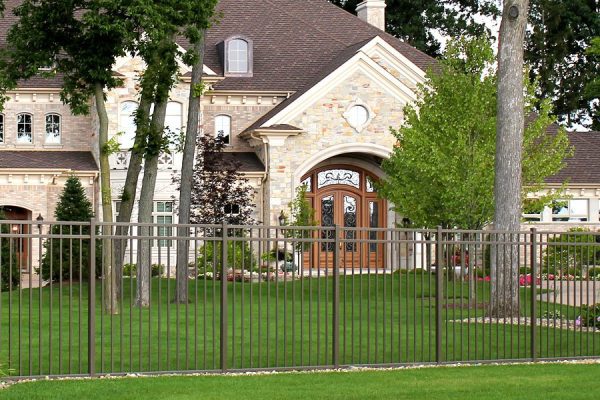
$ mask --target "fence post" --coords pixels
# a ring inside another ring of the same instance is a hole
[[[443,263],[443,253],[442,226],[437,226],[436,247],[436,292],[435,302],[436,324],[436,363],[442,363],[442,308],[443,286],[443,278],[444,274]]]
[[[334,368],[339,368],[339,352],[340,342],[339,319],[339,308],[340,290],[339,273],[340,251],[342,244],[340,240],[340,228],[336,223],[335,228],[334,260],[333,258],[333,297],[332,324],[333,322],[332,331],[332,361]]]
[[[90,221],[90,233],[89,264],[88,283],[89,287],[88,300],[88,370],[90,376],[95,376],[95,313],[96,309],[95,304],[95,284],[96,276],[95,278],[96,264],[96,221],[93,217]]]
[[[225,219],[222,224],[222,252],[221,257],[222,257],[220,277],[221,279],[221,291],[220,314],[220,363],[222,372],[226,372],[227,368],[227,347],[228,315],[227,310],[228,306],[227,301],[227,261],[228,255],[228,227]]]
[[[531,350],[531,359],[535,362],[537,358],[536,351],[536,347],[537,345],[536,340],[537,316],[536,318],[537,310],[536,306],[537,300],[537,269],[538,271],[536,248],[537,250],[537,232],[536,228],[531,228],[531,273],[532,277],[531,284],[531,344],[530,342]]]

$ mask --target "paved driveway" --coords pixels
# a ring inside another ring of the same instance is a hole
[[[542,289],[547,289],[551,291],[538,296],[539,300],[566,305],[579,306],[583,304],[587,305],[600,303],[600,281],[543,281],[539,287]]]

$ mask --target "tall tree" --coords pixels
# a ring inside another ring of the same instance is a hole
[[[594,79],[600,67],[600,59],[585,53],[593,36],[600,36],[600,3],[596,0],[531,0],[531,10],[529,16],[529,28],[526,33],[525,61],[531,66],[530,77],[538,79],[540,84],[539,95],[553,99],[555,112],[562,123],[570,127],[580,125],[600,129],[600,116],[594,110],[594,105],[583,89]]]
[[[105,97],[104,88],[109,90],[122,83],[112,74],[112,66],[116,58],[125,54],[128,48],[138,37],[133,21],[126,16],[119,1],[73,0],[51,0],[45,1],[25,0],[13,11],[19,18],[18,23],[9,29],[8,43],[2,54],[0,90],[5,91],[15,87],[18,80],[30,78],[38,74],[40,67],[53,66],[54,72],[63,74],[62,101],[69,105],[74,114],[89,114],[89,99],[93,97],[99,124],[99,138],[101,181],[101,195],[103,222],[113,222],[110,180],[108,133],[108,117],[104,103]],[[105,239],[103,246],[105,309],[113,313],[118,312],[111,242]]]
[[[391,156],[381,164],[386,175],[379,193],[391,201],[400,214],[409,217],[415,226],[430,228],[441,226],[445,228],[481,229],[492,222],[494,214],[494,168],[496,133],[496,106],[497,84],[494,66],[494,55],[487,38],[469,39],[463,38],[449,41],[445,54],[440,60],[440,73],[428,73],[425,83],[420,86],[416,103],[405,108],[405,124],[392,132],[399,141]],[[530,87],[523,112],[529,114],[537,104],[542,111],[526,126],[523,157],[524,168],[523,173],[524,186],[517,203],[528,194],[544,190],[545,178],[558,172],[564,165],[563,159],[570,154],[568,137],[562,129],[555,135],[547,135],[547,128],[553,121],[549,102],[536,100]]]
[[[497,0],[451,0],[442,2],[437,0],[386,0],[386,31],[432,56],[440,55],[441,44],[433,32],[436,31],[445,36],[456,37],[466,34],[479,35],[489,31],[484,22],[476,16],[495,17],[498,13]],[[364,0],[329,0],[335,4],[355,14],[357,5]]]
[[[498,231],[518,232],[520,228],[521,212],[522,176],[522,155],[525,120],[524,109],[524,66],[523,59],[525,30],[527,22],[529,0],[505,0],[499,35],[498,64],[498,84],[496,135],[495,179],[494,194],[495,201],[494,222],[494,229]],[[492,316],[505,317],[519,316],[518,280],[519,266],[519,246],[511,243],[519,236],[512,233],[501,233],[496,236],[500,242],[509,243],[499,246],[492,246],[491,285],[491,299],[490,312]]]
[[[599,74],[594,74],[592,80],[586,84],[584,95],[587,100],[592,104],[591,113],[594,123],[591,127],[596,130],[600,130],[600,78]],[[600,64],[600,35],[591,39],[589,47],[586,50],[586,55]]]
[[[188,62],[193,65],[189,92],[188,113],[185,137],[184,141],[179,200],[179,225],[186,225],[190,223],[190,213],[193,171],[195,153],[200,121],[201,98],[204,91],[204,86],[202,81],[204,56],[205,35],[212,19],[217,0],[204,1],[203,10],[197,10],[197,19],[193,25],[194,31],[191,40],[194,44],[193,48],[188,54]],[[186,240],[179,240],[177,248],[175,303],[188,303],[188,266],[190,242]],[[178,237],[189,237],[189,228],[179,227],[177,233]]]

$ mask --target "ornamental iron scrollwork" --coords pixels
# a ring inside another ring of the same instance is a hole
[[[321,204],[321,225],[324,227],[330,227],[334,226],[334,197],[332,196],[322,197]],[[325,242],[321,243],[321,251],[326,252],[331,252],[335,250],[335,243],[332,242],[335,237],[335,231],[331,229],[325,229],[321,231],[321,238],[327,240],[332,240],[331,242]]]
[[[341,169],[330,170],[322,171],[318,173],[318,183],[317,185],[318,189],[331,185],[348,185],[356,188],[360,188],[360,175],[358,172],[349,170]]]

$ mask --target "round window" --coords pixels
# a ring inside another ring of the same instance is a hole
[[[348,122],[354,127],[362,127],[368,122],[369,118],[369,112],[366,107],[360,105],[352,106],[348,112]]]

